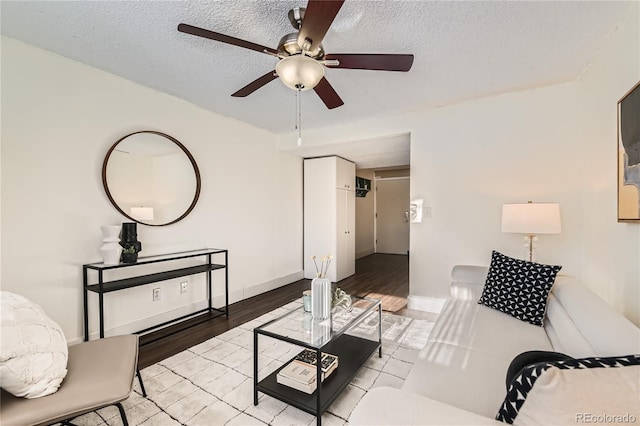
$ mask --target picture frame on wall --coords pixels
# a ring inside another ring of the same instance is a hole
[[[617,108],[618,126],[617,155],[618,165],[617,200],[618,222],[635,222],[640,223],[640,81],[630,90],[618,101]]]

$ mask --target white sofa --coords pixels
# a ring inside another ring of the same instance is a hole
[[[425,347],[421,350],[415,363],[401,389],[386,387],[374,388],[366,394],[354,410],[349,420],[350,425],[467,424],[504,424],[494,419],[506,395],[505,377],[508,366],[516,355],[529,350],[557,351],[578,358],[593,356],[616,356],[640,353],[640,329],[610,307],[585,286],[568,276],[558,275],[549,297],[544,327],[532,325],[478,303],[488,272],[488,267],[457,265],[452,272],[451,296],[444,307]]]

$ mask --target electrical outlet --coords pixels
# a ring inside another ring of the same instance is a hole
[[[153,291],[153,301],[157,301],[161,300],[161,289],[159,288],[154,288]]]
[[[183,294],[188,293],[188,282],[186,281],[180,283],[180,293]]]

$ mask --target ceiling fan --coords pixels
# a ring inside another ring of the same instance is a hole
[[[332,68],[390,71],[410,71],[414,57],[410,54],[326,54],[321,43],[325,35],[343,4],[345,0],[309,0],[306,8],[297,7],[289,11],[288,16],[291,23],[297,31],[283,36],[275,49],[230,36],[182,23],[178,25],[178,31],[189,34],[257,51],[278,58],[275,70],[269,72],[250,83],[231,95],[235,97],[245,97],[278,77],[287,86],[295,90],[302,91],[313,89],[330,110],[345,104],[324,76],[325,67]]]

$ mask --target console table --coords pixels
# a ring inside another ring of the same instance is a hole
[[[228,316],[229,311],[228,272],[228,251],[224,249],[203,249],[199,250],[144,257],[140,257],[136,263],[120,263],[116,265],[106,265],[102,263],[83,264],[84,330],[84,340],[89,341],[89,331],[88,292],[98,293],[99,317],[99,326],[100,338],[104,338],[104,295],[108,293],[171,279],[202,273],[206,273],[208,301],[208,307],[166,322],[136,332],[136,334],[142,334],[162,327],[191,319],[198,315],[203,313],[201,321],[195,321],[194,325],[222,315]],[[211,272],[220,269],[225,269],[225,309],[214,308],[212,304],[212,281]],[[193,266],[178,268],[171,268],[170,261],[200,257],[206,257],[206,262]],[[128,278],[105,281],[105,271],[127,268],[135,275]],[[158,264],[168,267],[163,271],[147,274],[135,274],[135,266]],[[97,271],[97,283],[89,285],[89,270]],[[224,255],[224,264],[212,263],[212,256],[217,254]]]

